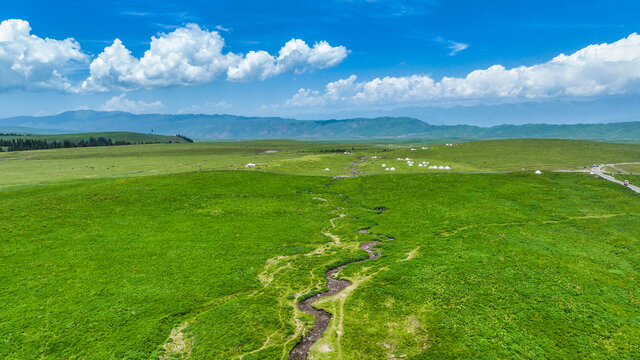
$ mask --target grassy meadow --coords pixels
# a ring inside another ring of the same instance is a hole
[[[564,140],[541,140],[521,139],[457,143],[452,146],[426,144],[348,143],[276,141],[221,142],[186,144],[159,144],[87,148],[61,149],[0,153],[0,189],[18,186],[27,186],[88,179],[152,175],[215,170],[239,170],[262,171],[302,175],[351,176],[355,166],[358,174],[365,175],[386,173],[385,167],[394,167],[397,173],[438,173],[443,171],[418,167],[418,162],[427,161],[432,165],[449,165],[452,172],[473,172],[477,173],[560,169],[577,170],[590,167],[595,163],[632,162],[640,159],[640,145]],[[398,158],[410,158],[416,163],[412,168]],[[244,168],[249,162],[257,164],[256,168]]]
[[[640,237],[640,196],[621,187],[584,173],[555,173],[550,170],[580,170],[595,163],[640,162],[639,145],[557,140],[503,140],[452,144],[403,144],[270,141],[166,144],[64,149],[0,153],[0,245],[0,359],[284,359],[314,319],[296,309],[297,300],[326,289],[325,270],[367,256],[359,247],[362,242],[379,240],[382,258],[347,265],[338,275],[353,282],[344,292],[316,303],[334,314],[328,330],[310,351],[314,359],[445,359],[449,358],[632,359],[640,350]],[[452,167],[447,171],[417,167],[421,161]],[[396,159],[410,157],[416,166]]]

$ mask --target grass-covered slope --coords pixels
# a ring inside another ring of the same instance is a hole
[[[640,335],[637,281],[640,263],[636,230],[640,225],[636,196],[606,182],[582,174],[526,175],[484,174],[400,174],[341,179],[244,172],[206,172],[165,176],[104,180],[0,192],[0,206],[10,210],[0,220],[3,231],[0,306],[1,357],[19,359],[102,358],[159,358],[174,341],[191,351],[191,358],[284,359],[300,334],[302,323],[310,320],[295,311],[295,299],[321,287],[323,270],[352,258],[358,243],[375,239],[372,234],[383,234],[383,258],[347,266],[341,274],[356,284],[336,299],[320,303],[335,315],[327,333],[313,350],[314,358],[372,359],[411,358],[525,357],[530,358],[633,357]],[[327,230],[340,237],[340,245],[324,234]],[[183,337],[170,336],[172,329],[183,329]],[[357,233],[361,228],[369,228],[369,234]]]
[[[169,176],[106,180],[0,192],[0,205],[5,211],[0,219],[2,264],[0,268],[0,359],[138,359],[157,358],[172,329],[188,321],[189,327],[198,333],[189,348],[197,359],[228,358],[259,349],[268,335],[275,346],[262,353],[264,358],[276,358],[291,346],[301,331],[294,321],[295,298],[311,290],[315,283],[308,270],[347,256],[348,252],[296,257],[287,269],[266,268],[269,259],[307,253],[330,241],[321,230],[329,224],[333,202],[316,200],[306,192],[326,183],[323,178],[257,173],[224,172],[180,174]]]
[[[30,151],[0,154],[0,258],[0,359],[169,359],[283,359],[313,320],[296,309],[296,300],[323,290],[325,270],[367,255],[357,247],[367,241],[380,240],[381,258],[348,265],[338,274],[353,281],[340,295],[319,302],[334,315],[327,332],[311,351],[315,359],[534,358],[634,358],[640,338],[639,282],[640,257],[638,196],[624,188],[587,174],[550,173],[551,169],[578,169],[596,163],[638,162],[640,146],[557,140],[509,140],[441,145],[413,146],[365,143],[352,144],[275,141],[148,145]],[[399,157],[453,166],[450,172],[408,166]],[[381,163],[398,168],[395,172],[384,171]],[[341,178],[355,173],[366,176]],[[540,167],[544,175],[532,175]]]
[[[640,341],[639,306],[640,255],[638,196],[615,185],[583,175],[566,174],[542,175],[404,175],[365,177],[340,182],[333,190],[351,195],[349,214],[369,223],[369,233],[388,235],[396,239],[381,244],[383,257],[374,262],[348,267],[343,275],[362,282],[346,299],[326,300],[323,305],[338,318],[323,341],[316,346],[313,358],[374,359],[404,358],[413,359],[483,358],[634,358]],[[386,207],[384,214],[361,210]]]

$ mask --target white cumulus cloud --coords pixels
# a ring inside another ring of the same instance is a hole
[[[186,27],[177,29],[170,33],[152,37],[149,50],[145,52],[142,58],[135,58],[119,39],[115,40],[112,45],[106,48],[90,65],[90,76],[82,85],[82,90],[95,91],[108,91],[114,89],[124,90],[204,83],[212,81],[224,74],[229,67],[239,61],[239,56],[233,53],[223,54],[224,41],[218,33],[206,31],[191,23]]]
[[[207,83],[222,78],[233,81],[263,80],[267,78],[291,71],[298,73],[337,65],[347,56],[348,50],[342,46],[334,47],[323,41],[317,43],[311,48],[302,40],[294,39],[286,43],[277,58],[265,51],[251,51],[245,55],[230,52],[223,53],[224,41],[218,32],[201,29],[197,24],[189,24],[170,33],[152,37],[150,47],[141,58],[135,58],[118,38],[98,56],[90,65],[90,76],[82,85],[82,89],[88,91],[131,90],[135,89]]]
[[[73,86],[67,76],[79,63],[86,63],[89,57],[81,51],[80,46],[74,39],[57,40],[39,37],[31,34],[31,28],[28,22],[17,19],[0,21],[0,90],[21,89],[35,90],[52,88],[57,89],[70,90]]]
[[[293,71],[297,74],[300,74],[313,69],[322,69],[334,66],[338,64],[348,55],[349,51],[344,46],[333,47],[325,41],[318,42],[312,47],[308,46],[303,40],[296,39],[292,39],[283,46],[276,57],[264,51],[250,52],[235,65],[230,68],[227,73],[229,79],[235,81],[243,81],[255,79],[263,80],[270,77]]]
[[[162,102],[158,101],[147,103],[143,101],[136,101],[127,99],[125,94],[121,94],[120,96],[115,96],[107,101],[102,105],[100,109],[106,111],[121,111],[133,113],[147,113],[159,110],[163,108],[164,106]]]
[[[204,29],[195,24],[188,24],[169,33],[162,33],[151,38],[150,47],[141,58],[135,57],[120,39],[116,39],[97,56],[92,58],[81,50],[80,46],[74,39],[56,40],[32,35],[30,24],[23,20],[5,20],[0,23],[0,91],[11,89],[36,90],[41,89],[55,89],[70,93],[120,91],[209,83],[216,80],[240,81],[261,80],[288,72],[300,73],[338,65],[350,52],[343,46],[334,47],[322,40],[311,47],[302,40],[293,39],[285,44],[276,56],[260,49],[244,54],[223,51],[225,43],[219,32]],[[84,80],[74,81],[69,79],[69,74],[79,70],[89,73]],[[219,27],[219,31],[228,31],[224,28]]]
[[[570,55],[561,54],[547,62],[530,66],[524,66],[508,69],[501,65],[495,65],[485,69],[472,71],[465,78],[443,77],[439,82],[427,75],[416,75],[397,77],[388,76],[367,81],[358,82],[355,74],[348,78],[329,83],[322,92],[308,89],[300,89],[286,104],[293,107],[321,106],[404,105],[431,105],[472,102],[472,103],[541,100],[563,97],[570,98],[631,93],[640,91],[640,35],[634,33],[616,42],[588,46]]]

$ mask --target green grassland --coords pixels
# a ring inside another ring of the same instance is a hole
[[[623,165],[617,165],[617,167],[625,171],[634,175],[640,175],[640,164],[625,164]]]
[[[499,172],[529,170],[581,169],[599,162],[631,162],[640,158],[640,145],[558,140],[535,140],[523,139],[458,143],[453,146],[416,144],[412,146],[406,145],[371,143],[317,143],[286,141],[223,142],[186,144],[160,144],[141,146],[128,146],[62,149],[0,153],[0,188],[95,178],[137,176],[213,170],[248,170],[310,175],[350,176],[353,171],[353,166],[357,161],[357,171],[362,175],[384,173],[383,164],[396,168],[396,173],[431,173],[443,171],[417,167],[419,161],[428,161],[434,165],[449,165],[452,172]],[[408,157],[415,161],[415,166],[409,167],[405,161],[396,160]],[[256,168],[244,168],[249,161],[258,164]],[[330,150],[348,150],[349,154],[334,152]]]
[[[364,177],[342,182],[335,190],[352,195],[351,202],[356,216],[372,222],[371,233],[390,235],[396,239],[381,245],[384,257],[374,263],[350,266],[343,275],[359,279],[375,273],[375,278],[362,282],[341,307],[339,300],[327,300],[323,303],[329,311],[344,316],[339,330],[334,323],[333,335],[325,337],[326,345],[340,351],[343,359],[372,358],[565,358],[633,358],[637,353],[640,339],[638,273],[640,266],[637,231],[640,227],[638,196],[614,184],[579,174],[523,175],[477,175],[441,174],[437,175],[397,175],[390,178]],[[357,209],[369,209],[382,205],[388,209],[380,215]],[[323,359],[335,354],[321,352],[322,343],[317,346],[316,358]],[[337,330],[342,332],[339,344]]]
[[[0,139],[8,140],[22,138],[20,139],[45,140],[49,142],[68,140],[72,142],[78,142],[82,140],[88,141],[91,137],[96,138],[102,137],[116,141],[123,141],[134,144],[157,143],[186,143],[184,139],[177,136],[169,136],[153,134],[146,134],[131,132],[95,132],[91,133],[60,134],[52,135],[0,135]]]
[[[613,173],[614,178],[621,181],[628,180],[630,183],[635,185],[640,184],[640,175],[630,174],[623,174]]]
[[[311,278],[309,270],[348,256],[356,251],[337,247],[324,254],[294,257],[296,268],[286,268],[266,286],[260,280],[260,273],[272,276],[265,268],[268,259],[307,253],[331,241],[319,231],[328,224],[333,204],[315,199],[304,191],[321,185],[318,178],[271,174],[228,172],[216,173],[204,172],[168,176],[95,181],[0,192],[0,202],[5,211],[0,222],[3,233],[0,308],[1,358],[26,359],[30,358],[137,359],[155,357],[174,326],[185,321],[193,321],[191,328],[199,333],[193,353],[225,358],[258,348],[267,334],[278,347],[268,350],[270,355],[282,353],[284,344],[296,338],[293,309],[296,297],[310,291],[321,280]]]
[[[269,141],[147,145],[30,151],[0,154],[0,255],[0,359],[283,359],[314,320],[296,309],[296,300],[326,289],[325,270],[367,255],[357,247],[363,242],[379,240],[382,258],[348,265],[339,274],[353,283],[337,296],[317,303],[334,314],[328,331],[312,349],[314,359],[579,358],[634,358],[640,349],[640,238],[639,197],[628,190],[585,173],[553,173],[546,170],[578,170],[595,163],[640,162],[639,145],[553,140],[502,140],[443,145]],[[398,157],[451,166],[451,172],[409,166]],[[396,167],[396,172],[383,171],[382,164]],[[532,169],[545,169],[544,175],[533,175]]]

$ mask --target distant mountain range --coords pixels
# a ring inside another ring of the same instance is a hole
[[[330,114],[331,118],[375,117],[386,116],[403,116],[417,118],[435,125],[449,125],[462,124],[477,125],[485,127],[506,124],[520,125],[525,124],[586,124],[640,121],[640,97],[636,94],[621,96],[613,96],[600,99],[580,101],[561,100],[541,102],[526,102],[484,105],[480,104],[465,106],[460,105],[451,107],[419,106],[388,109],[372,107],[367,110],[337,111]],[[298,117],[304,119],[315,119],[319,117],[300,114]]]
[[[539,124],[515,125],[502,125],[490,127],[482,127],[466,125],[431,125],[415,118],[400,117],[359,118],[340,120],[300,120],[271,117],[245,117],[229,115],[188,115],[150,114],[140,115],[123,112],[104,112],[84,110],[67,112],[52,116],[35,117],[27,116],[0,119],[0,133],[3,129],[34,133],[59,133],[109,131],[126,131],[172,135],[179,134],[202,139],[355,139],[390,138],[458,139],[463,140],[517,138],[556,138],[594,140],[625,142],[640,142],[640,121],[603,124],[553,125]]]

